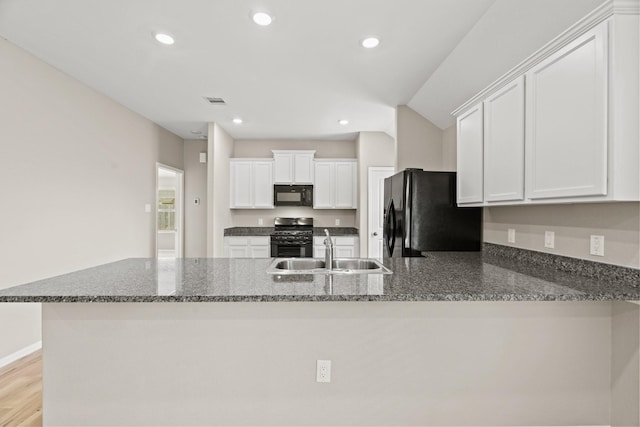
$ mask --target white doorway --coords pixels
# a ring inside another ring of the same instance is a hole
[[[383,255],[383,239],[384,179],[394,174],[394,167],[368,167],[368,224],[368,257],[382,259]]]
[[[184,171],[157,162],[156,187],[156,258],[183,258],[184,242],[183,238],[184,234]]]

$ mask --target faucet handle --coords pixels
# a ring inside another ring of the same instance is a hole
[[[327,237],[330,237],[329,231],[326,227],[324,230],[324,234],[325,233]]]

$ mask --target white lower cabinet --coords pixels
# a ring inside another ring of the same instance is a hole
[[[334,258],[355,258],[359,257],[359,238],[356,236],[335,236],[331,238],[334,245]],[[325,258],[325,248],[324,241],[326,237],[322,236],[317,236],[313,238],[313,258]]]
[[[230,258],[270,258],[270,236],[224,236],[224,256]]]

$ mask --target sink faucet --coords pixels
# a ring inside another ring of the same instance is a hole
[[[327,237],[324,241],[325,249],[325,267],[328,271],[333,269],[333,243],[329,231],[325,227],[324,231]]]

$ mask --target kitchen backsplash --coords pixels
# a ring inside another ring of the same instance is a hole
[[[320,210],[302,207],[278,207],[274,209],[256,210],[232,210],[232,223],[234,227],[260,227],[259,220],[261,218],[263,222],[263,226],[272,226],[275,217],[310,217],[314,218],[314,226],[335,227],[335,226],[346,227],[356,227],[356,210]],[[336,220],[339,220],[339,224],[336,224]]]

